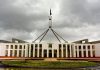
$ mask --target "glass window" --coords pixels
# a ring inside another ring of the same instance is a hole
[[[92,49],[95,49],[95,47],[96,46],[92,45]]]
[[[22,49],[22,45],[20,45],[19,48]]]
[[[6,49],[9,49],[9,45],[6,45]]]
[[[15,49],[17,49],[17,45],[15,45]]]
[[[8,50],[5,51],[5,56],[8,56]]]
[[[63,49],[66,49],[66,44],[63,44]]]
[[[81,49],[81,46],[79,46],[79,49]]]
[[[11,45],[11,49],[13,49],[13,45]]]
[[[84,50],[86,46],[84,44],[83,48]]]
[[[75,49],[77,49],[77,46],[75,46]]]
[[[24,48],[25,50],[25,46],[24,44]]]
[[[88,45],[88,49],[90,49],[90,45]]]
[[[61,44],[59,44],[59,49],[61,49]]]
[[[35,49],[37,49],[38,45],[39,44],[35,44]]]
[[[52,48],[52,44],[49,44],[49,48]]]
[[[39,44],[40,49],[42,49],[42,44]]]

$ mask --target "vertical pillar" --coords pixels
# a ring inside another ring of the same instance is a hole
[[[28,48],[26,44],[25,47],[25,57],[27,57]]]
[[[44,49],[42,47],[42,59],[44,56]]]
[[[23,57],[24,45],[22,45],[21,53],[22,53],[21,57]]]
[[[19,57],[19,44],[17,44],[17,57]]]
[[[77,44],[77,57],[79,57],[79,46]]]
[[[83,45],[81,45],[81,53],[82,57],[84,57],[83,50]]]
[[[49,51],[47,47],[47,59],[49,56]]]
[[[32,44],[33,46],[33,50],[32,48],[33,52],[30,53],[33,53],[33,58],[34,56],[34,44]]]
[[[86,45],[86,57],[88,57],[88,45]]]
[[[37,50],[37,57],[39,57],[39,45],[38,43]]]
[[[68,57],[68,49],[67,51],[68,48],[66,43],[66,57]]]
[[[28,54],[30,58],[31,56],[31,44],[28,45],[29,49],[29,54]]]
[[[52,47],[52,57],[54,57],[54,51]]]
[[[57,56],[59,59],[59,46],[57,46]]]
[[[63,59],[63,44],[61,44],[61,45],[62,57]]]
[[[13,45],[13,50],[12,48],[13,53],[12,55],[14,58],[15,52],[15,45]]]
[[[75,44],[71,47],[73,47],[73,57],[76,57],[76,53]]]
[[[33,57],[35,57],[35,44],[33,44]]]
[[[9,44],[8,52],[8,56],[10,56],[10,46]]]
[[[91,52],[93,52],[92,45],[90,45],[90,53],[91,57],[93,57],[93,53]]]
[[[71,43],[70,45],[70,57],[72,57],[72,49],[71,51],[72,47],[71,49]]]

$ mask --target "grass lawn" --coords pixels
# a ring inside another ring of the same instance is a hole
[[[57,61],[53,62],[47,61],[36,61],[28,60],[26,61],[3,61],[2,63],[7,65],[16,66],[20,66],[33,67],[47,67],[51,68],[49,67],[54,68],[69,68],[80,67],[91,66],[95,66],[98,64],[94,62],[65,62]]]

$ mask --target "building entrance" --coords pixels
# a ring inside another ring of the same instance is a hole
[[[52,50],[49,50],[49,58],[52,58]]]
[[[58,57],[57,56],[57,50],[54,50],[54,58]]]
[[[47,57],[47,50],[44,50],[44,57]]]

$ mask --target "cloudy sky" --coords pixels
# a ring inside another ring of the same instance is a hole
[[[48,28],[48,21],[49,11],[50,7],[52,9],[53,25],[54,30],[62,36],[65,40],[69,41],[73,41],[82,39],[87,38],[91,41],[94,40],[100,40],[100,0],[0,0],[0,39],[7,40],[11,40],[12,38],[16,38],[28,41],[32,41],[34,40],[43,32]],[[54,40],[54,37],[52,33],[48,34],[47,38],[44,39],[45,42],[49,38],[53,40]]]

